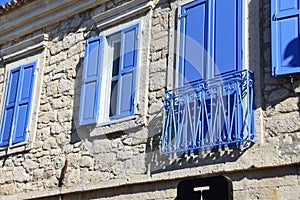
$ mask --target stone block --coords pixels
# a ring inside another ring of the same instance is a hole
[[[49,122],[53,122],[57,121],[57,111],[52,111],[54,112],[46,112],[41,115],[38,120],[40,123],[48,124]]]
[[[62,94],[67,93],[70,91],[73,85],[73,83],[69,80],[62,79],[59,81],[58,88],[58,93]]]
[[[53,109],[70,108],[72,100],[71,98],[65,96],[61,96],[63,97],[56,98],[52,100],[52,103]]]
[[[57,54],[63,50],[63,47],[62,42],[57,42],[55,43],[51,43],[50,48],[50,52],[52,56]]]
[[[154,75],[153,73],[151,77],[150,75],[150,88],[149,86],[150,91],[154,91],[161,90],[161,89],[166,87],[166,73],[162,72],[156,72]]]
[[[299,112],[295,111],[295,112],[288,113],[274,116],[266,119],[266,129],[270,130],[272,132],[277,134],[284,133],[292,133],[300,130]]]
[[[29,175],[28,175],[23,167],[14,167],[13,172],[14,179],[12,179],[16,182],[28,182],[30,179]]]
[[[10,195],[15,194],[17,188],[16,183],[10,183],[12,184],[8,184],[0,185],[0,193],[1,197],[3,195]]]
[[[58,116],[57,118],[59,122],[70,122],[72,119],[72,110],[66,110],[58,112]]]
[[[166,59],[159,59],[158,61],[154,62],[153,61],[150,65],[150,75],[153,74],[157,73],[158,72],[165,72],[167,68],[166,63]]]
[[[72,33],[63,37],[63,43],[62,41],[63,47],[64,49],[68,49],[75,45],[76,43],[76,35]]]
[[[94,161],[92,157],[88,156],[82,156],[81,160],[80,161],[79,166],[85,168],[93,168],[94,164]]]
[[[96,170],[105,171],[109,171],[110,168],[115,164],[116,160],[116,154],[114,153],[100,153],[102,154],[95,155],[94,160],[95,158],[95,168]]]
[[[46,87],[46,93],[47,97],[49,97],[54,96],[58,94],[58,87],[59,83],[58,81],[54,81],[49,83],[48,83]]]

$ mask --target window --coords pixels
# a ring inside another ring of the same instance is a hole
[[[85,59],[83,73],[82,89],[80,105],[79,124],[83,125],[107,122],[134,115],[135,89],[135,78],[137,62],[138,32],[138,25],[134,25],[112,34],[89,39],[86,44]]]
[[[300,72],[300,52],[299,25],[300,21],[299,16],[299,8],[300,4],[299,0],[271,0],[271,45],[272,67],[272,76],[280,75],[296,73]]]
[[[179,20],[180,33],[179,66],[179,86],[199,80],[213,78],[220,75],[224,75],[236,71],[241,70],[242,60],[242,1],[240,0],[196,0],[181,7],[178,18]]]
[[[9,74],[7,86],[6,90],[6,94],[1,124],[0,143],[0,147],[12,146],[26,141],[28,135],[29,129],[29,124],[30,118],[32,97],[34,81],[34,74],[36,67],[36,63],[32,63],[24,65],[9,70]]]
[[[242,70],[242,0],[195,0],[181,6],[178,13],[179,29],[179,37],[177,67],[179,75],[177,81],[179,87],[166,92],[164,100],[164,117],[162,135],[162,153],[183,152],[192,152],[203,150],[225,147],[244,145],[255,142],[254,120],[253,109],[253,73],[246,69]]]

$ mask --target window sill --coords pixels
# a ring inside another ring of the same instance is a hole
[[[135,116],[131,116],[123,118],[116,120],[100,123],[90,132],[90,136],[93,137],[104,135],[112,133],[121,132],[125,132],[131,129],[137,128],[145,125],[146,121],[146,120],[145,116],[141,115],[133,115]]]
[[[118,119],[108,121],[99,123],[97,126],[98,127],[110,125],[123,122],[126,121],[134,120],[136,117],[137,116],[127,116],[129,117],[125,117]]]
[[[32,149],[32,145],[31,145],[27,142],[24,142],[16,144],[11,147],[0,147],[0,158],[6,156],[14,154],[19,153],[26,151],[28,151]]]

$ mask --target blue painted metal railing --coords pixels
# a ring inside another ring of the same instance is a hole
[[[254,126],[253,96],[253,75],[251,71],[247,70],[243,70],[220,77],[204,81],[199,81],[186,86],[166,91],[164,99],[163,127],[162,132],[162,153],[183,152],[196,152],[201,150],[205,150],[235,146],[246,146],[256,141]]]

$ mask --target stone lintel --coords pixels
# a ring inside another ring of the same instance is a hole
[[[46,34],[43,34],[36,36],[16,44],[4,49],[0,50],[0,55],[5,63],[19,58],[20,56],[24,56],[40,50],[41,50],[46,47],[48,39],[48,35]]]
[[[97,23],[97,27],[102,29],[102,28],[113,25],[123,20],[125,20],[133,16],[141,13],[154,8],[155,4],[150,0],[142,0],[138,1],[132,1],[121,6],[113,9],[106,12],[104,12],[92,17],[95,22]]]
[[[61,1],[53,0],[40,0],[29,3],[7,14],[0,17],[0,44],[4,43],[33,32],[36,30],[40,29],[68,18],[88,9],[92,8],[105,3],[110,0],[59,0]]]

